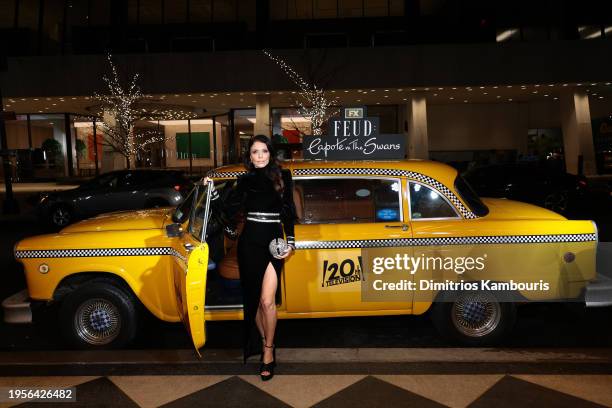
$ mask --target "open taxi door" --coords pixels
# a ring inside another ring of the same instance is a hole
[[[201,184],[195,187],[192,199],[193,201],[187,231],[177,239],[174,248],[177,253],[174,257],[174,284],[179,314],[191,338],[197,354],[201,357],[199,349],[204,346],[206,339],[206,332],[204,315],[205,309],[205,297],[207,273],[209,256],[209,249],[205,239],[206,235],[206,229],[210,212],[211,188],[212,182],[207,185]]]

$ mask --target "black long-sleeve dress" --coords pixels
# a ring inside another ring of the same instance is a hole
[[[223,213],[230,234],[236,229],[236,214],[241,211],[245,216],[245,224],[238,241],[238,264],[243,295],[244,315],[244,353],[245,361],[248,356],[261,352],[262,342],[256,327],[255,318],[260,299],[263,278],[268,264],[272,263],[277,276],[276,304],[280,304],[281,271],[285,260],[273,258],[269,250],[269,243],[276,238],[283,238],[283,228],[288,244],[294,246],[294,222],[296,218],[296,212],[293,200],[293,184],[290,171],[283,169],[281,173],[284,185],[283,193],[277,193],[272,182],[266,175],[264,169],[257,168],[242,175],[238,178],[236,187],[225,200],[221,200],[215,191],[212,195],[212,209]]]

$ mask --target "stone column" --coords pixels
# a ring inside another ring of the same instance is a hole
[[[429,159],[428,129],[427,124],[427,105],[425,95],[419,94],[415,94],[408,101],[403,110],[404,118],[404,125],[402,130],[406,137],[407,152],[407,157],[411,159]]]
[[[270,95],[256,95],[256,122],[254,128],[254,135],[262,134],[271,137],[270,108]]]
[[[575,174],[579,174],[579,157],[582,156],[583,164],[583,175],[592,175],[597,173],[592,131],[590,110],[588,96],[582,89],[574,89],[562,93],[560,97],[560,106],[565,159],[567,173]]]

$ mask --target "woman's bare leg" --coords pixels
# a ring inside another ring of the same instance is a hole
[[[263,280],[262,285],[259,308],[262,318],[264,332],[267,346],[270,346],[274,344],[274,338],[277,321],[277,314],[275,296],[278,283],[275,270],[271,263],[269,263],[266,269]],[[273,349],[270,347],[264,347],[263,362],[268,363],[273,360]],[[260,373],[264,375],[269,375],[268,371]]]
[[[259,333],[262,338],[263,342],[265,337],[265,333],[263,323],[263,317],[261,308],[258,305],[255,321],[256,321],[256,325]]]

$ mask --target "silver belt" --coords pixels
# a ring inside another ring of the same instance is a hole
[[[246,218],[247,222],[248,221],[267,223],[280,223],[280,213],[275,213],[255,212],[248,212]]]

